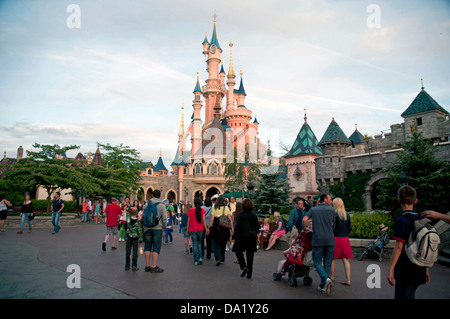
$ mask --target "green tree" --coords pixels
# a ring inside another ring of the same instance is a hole
[[[248,157],[248,152],[246,151],[244,160],[238,160],[238,153],[236,147],[234,153],[234,158],[233,162],[227,163],[225,165],[225,189],[229,192],[237,192],[242,190],[247,184],[251,182],[255,184],[258,178],[260,171],[258,164],[254,163],[248,163],[247,159]],[[244,173],[247,169],[247,175]]]
[[[105,152],[101,154],[104,166],[110,169],[117,170],[114,177],[116,180],[128,183],[129,190],[126,194],[137,192],[140,187],[141,178],[140,175],[141,171],[146,169],[145,165],[139,158],[140,154],[138,151],[122,144],[116,146],[112,146],[109,143],[105,144],[99,144],[99,147]]]
[[[344,201],[345,205],[347,211],[364,211],[365,207],[365,201],[364,196],[366,184],[371,177],[371,173],[355,173],[347,175],[343,182],[344,183],[340,182],[334,185],[330,186],[330,191],[334,197],[340,197]]]
[[[273,214],[274,212],[290,206],[290,203],[286,200],[290,197],[287,195],[291,192],[291,188],[287,179],[278,171],[274,173],[264,174],[265,170],[261,170],[264,172],[260,176],[260,178],[256,185],[256,189],[255,194],[253,197],[255,205],[258,210],[266,213],[269,212]]]
[[[408,176],[408,184],[416,189],[417,193],[418,202],[415,208],[418,212],[428,209],[432,209],[443,212],[447,212],[450,205],[450,200],[448,195],[450,191],[450,187],[448,182],[450,179],[450,166],[448,162],[438,161],[435,157],[436,148],[430,140],[424,138],[422,132],[414,132],[411,138],[402,145],[403,150],[398,153],[396,161],[387,170],[387,178],[380,181],[379,186],[380,193],[378,199],[377,208],[381,208],[392,211],[395,215],[399,214],[401,210],[397,202],[397,193],[399,186],[399,176],[403,173]]]

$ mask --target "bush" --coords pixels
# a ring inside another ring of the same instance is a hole
[[[389,227],[390,229],[388,233],[392,235],[394,223],[394,219],[391,215],[380,212],[369,213],[371,214],[363,213],[355,213],[350,215],[351,219],[352,229],[349,235],[350,238],[358,238],[373,239],[377,238],[378,234],[378,225],[383,224]]]
[[[47,209],[47,200],[36,200],[32,199],[33,207],[34,210],[37,211],[46,211]],[[64,201],[64,207],[63,212],[77,212],[77,202],[75,201]]]

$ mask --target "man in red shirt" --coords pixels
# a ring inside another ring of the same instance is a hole
[[[123,212],[118,204],[117,206],[117,201],[116,197],[111,199],[111,204],[108,205],[105,210],[106,226],[106,236],[104,241],[102,244],[102,250],[105,251],[106,249],[106,244],[110,236],[112,236],[112,245],[111,249],[116,251],[115,243],[116,237],[118,233],[118,229],[119,215]]]

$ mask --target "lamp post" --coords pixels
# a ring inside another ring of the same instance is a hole
[[[409,179],[407,175],[402,171],[400,174],[399,178],[398,176],[398,181],[400,185],[400,187],[408,185]]]
[[[250,181],[248,185],[247,184],[247,189],[249,196],[250,200],[251,198],[253,193],[254,187],[252,183]]]

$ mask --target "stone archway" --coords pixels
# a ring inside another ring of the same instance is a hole
[[[176,193],[172,190],[170,190],[167,194],[167,199],[170,201],[168,202],[175,203],[176,201]]]
[[[364,196],[365,202],[366,211],[370,211],[373,210],[374,203],[373,202],[374,199],[373,196],[374,189],[377,187],[379,181],[383,179],[387,178],[387,174],[383,171],[379,171],[379,172],[374,173],[367,183],[366,185],[365,192]]]
[[[210,198],[215,195],[218,194],[220,194],[220,189],[215,186],[211,186],[211,187],[207,189],[205,197],[210,197]]]
[[[150,187],[149,187],[146,193],[145,200],[148,201],[153,197],[152,193],[153,191],[154,190]]]

